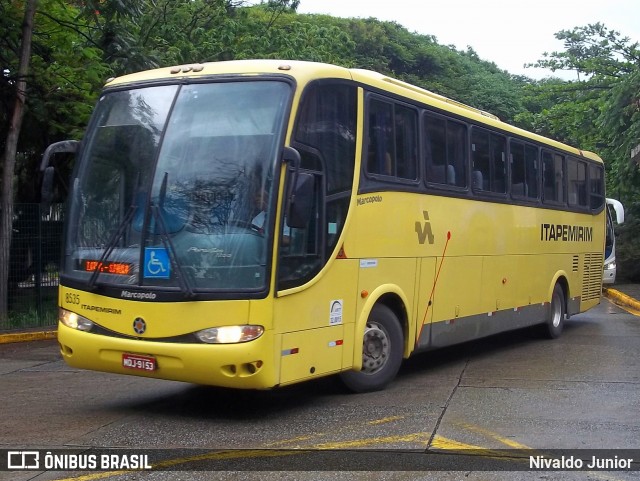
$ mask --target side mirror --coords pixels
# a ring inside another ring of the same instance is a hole
[[[50,165],[51,158],[56,154],[63,153],[75,154],[78,150],[80,143],[79,141],[71,140],[54,143],[48,146],[43,155],[41,163],[40,170],[43,174],[41,189],[41,203],[44,211],[48,210],[53,200],[54,192],[54,188],[55,168]]]
[[[312,174],[299,172],[295,179],[295,181],[289,201],[288,210],[286,218],[286,222],[289,227],[296,228],[306,228],[310,219],[314,202],[315,190],[315,179]]]
[[[615,219],[617,224],[620,225],[624,223],[624,208],[622,204],[618,201],[610,198],[606,198],[606,204],[612,208],[615,213]]]
[[[298,170],[301,162],[301,157],[298,151],[294,148],[289,146],[285,146],[283,152],[283,161],[286,163],[290,163],[296,171]]]
[[[48,146],[43,155],[40,168],[43,173],[47,167],[49,167],[51,157],[56,154],[61,153],[68,153],[75,154],[78,150],[80,143],[79,141],[71,140],[67,140],[54,143]]]

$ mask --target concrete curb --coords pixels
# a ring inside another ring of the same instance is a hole
[[[48,330],[5,333],[0,334],[0,344],[5,344],[9,343],[22,342],[57,339],[57,330],[53,328]]]
[[[640,301],[639,301],[616,290],[611,288],[604,288],[603,292],[606,297],[615,303],[630,307],[630,308],[640,311]]]

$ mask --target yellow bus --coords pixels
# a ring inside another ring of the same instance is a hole
[[[178,66],[132,74],[107,81],[83,140],[52,145],[43,160],[43,169],[55,151],[78,151],[70,189],[60,280],[58,338],[63,359],[72,367],[234,388],[267,389],[338,373],[349,389],[359,392],[382,389],[393,380],[403,361],[412,354],[539,323],[550,337],[560,336],[565,318],[599,304],[602,283],[605,218],[604,168],[598,156],[511,126],[487,113],[375,72],[310,62],[267,60],[248,60]]]

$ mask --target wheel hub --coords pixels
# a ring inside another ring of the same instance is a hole
[[[363,371],[369,374],[379,371],[385,364],[390,353],[390,345],[388,336],[381,326],[374,322],[367,324],[363,340]]]

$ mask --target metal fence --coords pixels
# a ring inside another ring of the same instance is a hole
[[[39,204],[15,204],[14,208],[9,277],[9,312],[8,321],[4,322],[0,321],[0,331],[51,326],[55,325],[57,316],[57,297],[61,251],[63,216],[63,204],[54,204],[45,212]]]

